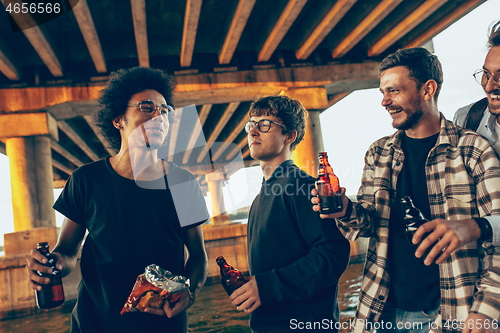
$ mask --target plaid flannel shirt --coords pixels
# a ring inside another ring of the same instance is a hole
[[[371,332],[378,321],[389,292],[388,254],[389,220],[391,207],[395,200],[397,178],[403,167],[404,155],[401,146],[402,131],[397,131],[394,135],[380,139],[371,145],[365,156],[365,164],[360,189],[350,217],[337,220],[338,227],[347,239],[354,240],[358,237],[370,237],[359,302],[356,314],[356,332]],[[472,131],[461,128],[449,121],[441,114],[441,128],[436,145],[430,151],[425,167],[430,208],[433,219],[461,220],[490,215],[500,215],[500,164],[493,149],[486,139]],[[474,242],[456,249],[440,266],[440,281],[441,299],[440,314],[433,325],[440,328],[431,330],[433,332],[461,332],[460,323],[465,321],[470,312],[478,313],[500,322],[500,248],[488,242],[479,245]]]

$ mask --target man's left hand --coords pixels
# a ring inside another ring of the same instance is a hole
[[[250,313],[257,309],[261,305],[260,298],[256,281],[254,276],[249,277],[249,281],[236,290],[230,295],[230,299],[232,303],[238,311],[244,311]]]
[[[498,332],[498,322],[494,321],[487,317],[480,314],[474,313],[470,313],[467,318],[465,322],[465,327],[462,331],[462,333],[491,333]]]
[[[167,300],[164,305],[162,309],[148,307],[143,311],[145,312],[158,315],[165,315],[170,318],[174,317],[191,306],[194,302],[194,297],[188,289],[187,289],[182,292],[181,296],[175,303],[171,303]]]
[[[417,257],[421,257],[425,252],[429,246],[433,245],[438,240],[425,259],[425,264],[430,265],[443,249],[443,253],[436,259],[436,264],[440,264],[454,251],[458,248],[469,243],[477,240],[480,236],[481,232],[477,224],[474,219],[458,220],[450,220],[436,219],[422,225],[415,233],[413,237],[413,243],[418,244],[422,236],[426,233],[431,232],[428,236],[423,239],[415,254]]]

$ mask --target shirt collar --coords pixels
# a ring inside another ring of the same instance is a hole
[[[495,115],[489,112],[489,108],[488,110],[489,116],[487,123],[487,127],[490,131],[495,132],[496,127],[497,115]],[[497,133],[497,135],[500,134],[500,133]]]
[[[459,136],[458,129],[452,122],[448,121],[442,113],[440,113],[440,130],[436,145],[436,146],[441,145],[450,145],[456,147],[459,141]],[[392,137],[392,138],[387,141],[388,144],[401,149],[401,139],[404,135],[404,131],[398,130]]]
[[[272,181],[279,176],[282,176],[287,168],[290,166],[294,165],[294,164],[293,160],[287,160],[283,162],[273,171],[273,173],[270,178],[266,181],[264,177],[263,178],[263,183],[268,183]]]

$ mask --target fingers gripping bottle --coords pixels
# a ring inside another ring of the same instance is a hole
[[[413,236],[419,227],[429,221],[425,217],[420,210],[415,206],[412,200],[409,196],[407,196],[400,199],[403,209],[405,213],[404,217],[404,221],[406,225],[405,230],[406,237],[412,248],[414,252],[415,252],[421,243],[430,233],[430,232],[424,234],[421,238],[420,242],[416,244],[412,243]],[[436,242],[428,247],[423,255],[419,258],[416,258],[423,264],[425,259],[432,249]]]
[[[47,258],[47,263],[43,265],[53,268],[52,274],[42,273],[37,270],[37,274],[42,277],[50,278],[49,284],[41,285],[42,287],[41,291],[36,290],[35,293],[37,306],[42,309],[49,309],[63,304],[65,300],[63,288],[61,272],[56,269],[56,257],[49,252],[49,246],[47,242],[42,242],[37,244],[37,250]]]
[[[333,172],[333,170],[328,161],[327,152],[320,152],[319,157],[318,178],[316,182],[316,187],[320,201],[321,208],[320,213],[325,214],[330,214],[340,212],[343,210],[342,197],[338,177]]]
[[[221,283],[224,288],[226,292],[229,296],[237,289],[247,282],[247,281],[243,276],[240,271],[234,268],[228,264],[223,256],[219,256],[216,261],[220,268],[221,279]]]

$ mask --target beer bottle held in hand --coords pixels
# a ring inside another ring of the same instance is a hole
[[[40,291],[36,290],[35,293],[37,306],[42,309],[49,309],[63,304],[65,300],[63,288],[61,272],[56,269],[56,257],[49,252],[49,247],[47,242],[42,242],[37,244],[37,250],[47,258],[47,263],[43,265],[53,269],[52,274],[42,273],[37,270],[37,274],[42,277],[46,277],[50,278],[50,283],[42,285],[42,289]]]
[[[327,152],[320,152],[319,157],[318,178],[316,182],[316,187],[320,201],[321,210],[320,211],[321,214],[330,214],[340,212],[343,210],[342,197],[338,177],[333,172],[333,170],[328,161]]]
[[[221,283],[229,297],[236,289],[237,289],[247,282],[247,281],[243,276],[240,271],[234,268],[228,264],[223,256],[219,256],[216,261],[220,268],[221,279]]]
[[[412,240],[415,233],[420,226],[424,224],[428,221],[424,216],[420,210],[414,205],[412,199],[408,196],[407,196],[400,199],[405,214],[404,221],[406,225],[405,230],[406,237],[412,248],[414,252],[415,252],[421,243],[431,232],[426,233],[421,237],[421,241],[417,244],[413,244]],[[437,242],[428,247],[423,255],[419,258],[416,258],[423,264],[425,259],[432,249]],[[440,257],[438,255],[436,258]]]

